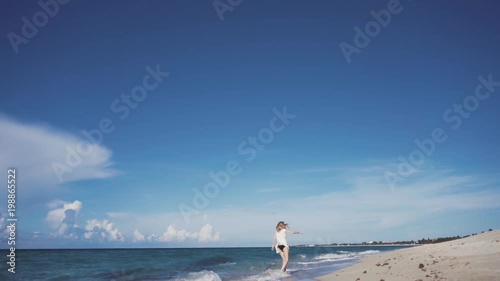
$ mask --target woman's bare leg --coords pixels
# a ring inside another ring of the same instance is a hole
[[[281,249],[280,252],[279,252],[282,259],[282,265],[281,269],[282,273],[284,270],[282,269],[286,266],[285,263],[285,254]]]
[[[289,247],[285,247],[283,250],[284,253],[282,254],[284,255],[283,260],[283,265],[281,269],[282,272],[286,272],[286,268],[288,264],[289,258]]]

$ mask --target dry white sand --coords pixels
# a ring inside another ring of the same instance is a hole
[[[420,246],[370,256],[351,266],[335,272],[329,275],[317,278],[322,281],[417,281],[433,281],[437,280],[458,281],[500,281],[500,231],[492,231],[474,236],[442,243]]]

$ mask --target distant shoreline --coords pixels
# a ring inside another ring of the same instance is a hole
[[[241,247],[134,247],[126,248],[128,247],[106,248],[20,248],[15,250],[22,250],[20,251],[31,250],[131,250],[135,249],[144,250],[153,250],[176,249],[230,249],[253,248],[270,248],[266,246],[249,246],[245,247]],[[292,247],[310,248],[319,247],[329,247],[333,248],[348,247],[393,247],[397,246],[406,247],[421,246],[425,244],[384,244],[382,245],[378,244],[368,245],[354,244],[352,245],[289,245]],[[0,251],[8,251],[8,248],[0,248]]]
[[[461,236],[446,237],[441,237],[433,239],[407,240],[395,241],[395,243],[387,242],[369,241],[373,243],[366,242],[362,243],[343,243],[321,244],[305,244],[291,245],[291,247],[336,247],[334,248],[343,247],[411,247],[446,242],[477,235],[477,233],[460,237]],[[69,248],[62,247],[44,248],[40,247],[26,248],[17,248],[17,250],[119,250],[142,249],[218,249],[229,248],[227,249],[236,248],[267,248],[270,246],[224,246],[202,247],[167,247],[157,244],[149,246],[142,246],[126,247],[117,244],[110,247],[96,247],[93,245],[86,247],[81,246]],[[5,250],[9,250],[9,248],[0,247],[0,251]],[[492,229],[487,230],[492,232]],[[481,232],[485,234],[485,231]],[[404,243],[406,242],[412,242],[410,243]]]
[[[387,247],[402,246],[406,247],[421,246],[425,244],[369,244],[363,245],[359,244],[355,244],[353,245],[310,245],[312,246],[306,245],[292,245],[292,247],[339,247]]]

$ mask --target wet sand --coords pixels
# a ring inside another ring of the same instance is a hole
[[[319,278],[320,281],[435,281],[445,280],[450,281],[500,281],[500,231],[497,230],[474,236],[442,243],[419,246],[407,249],[398,250],[387,253],[370,256],[351,266]]]

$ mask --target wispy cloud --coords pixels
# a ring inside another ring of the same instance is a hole
[[[457,211],[473,211],[500,208],[500,177],[479,174],[461,174],[450,169],[423,169],[410,181],[404,183],[393,192],[387,185],[382,172],[386,169],[386,165],[351,167],[343,169],[336,169],[324,176],[334,176],[348,188],[337,189],[333,185],[330,192],[308,197],[297,197],[292,194],[287,193],[279,197],[273,197],[266,205],[242,208],[232,207],[208,210],[206,212],[224,233],[229,242],[240,233],[239,227],[242,217],[252,225],[244,225],[249,229],[270,229],[279,220],[289,221],[293,226],[306,233],[302,238],[314,243],[317,238],[332,235],[339,240],[350,241],[368,239],[372,234],[388,235],[392,232],[387,230],[403,229],[418,221],[429,219],[438,219],[443,216],[453,217]],[[248,234],[248,241],[265,241],[269,239],[266,231]],[[458,223],[461,218],[456,217]]]
[[[116,219],[125,219],[131,215],[129,212],[107,212],[106,214],[109,218]]]
[[[258,193],[270,193],[282,191],[282,189],[280,188],[275,187],[271,188],[262,188],[255,191]]]
[[[337,167],[316,167],[312,168],[307,168],[294,170],[288,171],[273,172],[272,174],[277,175],[300,175],[309,174],[322,173],[333,172],[341,170],[343,168]]]
[[[65,132],[53,128],[47,125],[37,124],[28,124],[16,121],[0,115],[0,130],[3,134],[0,138],[0,147],[2,147],[2,154],[0,158],[0,167],[3,171],[9,167],[14,167],[22,170],[23,180],[26,183],[37,183],[35,184],[26,184],[25,187],[36,186],[37,188],[46,187],[50,187],[59,184],[60,182],[51,164],[56,161],[64,164],[68,155],[68,149],[77,150],[77,146],[85,139],[81,136]],[[112,164],[111,160],[112,152],[106,147],[96,144],[90,144],[91,154],[83,157],[77,167],[72,168],[72,171],[64,174],[63,182],[110,177],[117,172],[111,168]]]
[[[449,169],[437,170],[422,170],[415,179],[402,185],[394,193],[388,188],[381,172],[385,170],[386,165],[378,166],[348,168],[337,171],[341,180],[350,186],[347,190],[335,191],[299,200],[295,199],[283,199],[277,200],[273,203],[282,207],[291,209],[298,204],[306,209],[310,207],[316,210],[325,210],[324,217],[335,218],[336,222],[342,221],[346,222],[353,221],[371,221],[373,226],[381,228],[393,227],[414,221],[418,217],[424,217],[437,212],[460,210],[473,210],[493,208],[500,208],[499,178],[494,179],[489,175],[461,175]]]
[[[102,231],[106,230],[107,237],[123,237],[124,241],[143,246],[152,245],[185,245],[194,246],[213,241],[219,245],[242,245],[242,240],[245,245],[261,245],[271,238],[273,226],[282,219],[290,223],[292,227],[305,233],[300,239],[304,242],[313,243],[330,236],[337,242],[363,241],[378,233],[380,239],[399,231],[396,239],[405,239],[401,234],[402,230],[420,221],[438,220],[442,217],[453,218],[458,211],[473,211],[500,208],[500,175],[461,174],[448,168],[440,169],[424,169],[393,191],[386,184],[383,173],[387,165],[377,166],[353,167],[338,169],[329,173],[325,172],[324,177],[334,177],[343,184],[341,189],[332,186],[331,190],[312,196],[298,196],[288,192],[279,197],[273,196],[259,205],[242,207],[232,206],[207,209],[201,216],[194,217],[190,224],[185,224],[180,214],[174,211],[161,213],[107,212],[108,222],[93,223]],[[55,201],[50,206],[60,210],[52,212],[54,219],[48,220],[68,224],[54,229],[63,233],[70,239],[72,233],[89,233],[89,227],[71,228],[73,214],[66,209],[74,209],[77,218],[82,207],[76,202]],[[261,188],[258,192],[279,192],[280,187]],[[420,230],[411,234],[412,238],[425,234],[426,228]],[[460,217],[456,217],[456,222],[460,222]],[[89,225],[88,221],[82,225]]]

